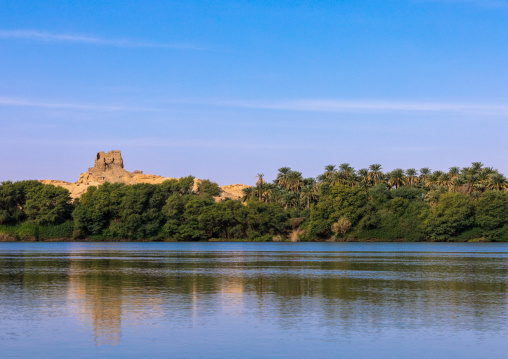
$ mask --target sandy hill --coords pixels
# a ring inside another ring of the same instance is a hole
[[[73,198],[78,198],[85,192],[89,186],[96,186],[106,182],[132,184],[143,183],[158,184],[174,178],[155,175],[145,174],[141,171],[137,171],[129,172],[124,169],[123,160],[120,151],[112,151],[108,152],[98,152],[95,158],[94,166],[89,168],[87,172],[80,174],[79,179],[73,183],[56,180],[41,180],[42,183],[55,185],[68,189]],[[215,199],[219,201],[226,198],[238,199],[242,197],[242,189],[249,186],[241,184],[230,185],[222,186],[223,193]],[[196,178],[193,189],[197,190],[198,183],[202,181]]]

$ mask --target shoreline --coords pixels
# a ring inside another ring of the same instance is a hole
[[[6,238],[0,236],[0,243],[11,243],[15,242],[36,243],[42,243],[46,242],[51,243],[69,243],[73,242],[78,243],[133,243],[137,242],[146,243],[150,242],[157,243],[506,243],[504,242],[488,241],[483,238],[475,238],[467,240],[431,241],[410,241],[402,239],[394,240],[389,241],[375,238],[369,239],[355,239],[333,240],[298,241],[285,240],[283,241],[278,240],[264,241],[236,239],[226,240],[214,239],[203,241],[187,241],[165,240],[160,240],[142,239],[138,240],[124,239],[109,239],[107,240],[83,239],[78,240],[70,238],[53,238],[41,240],[34,239],[23,239],[19,240],[14,238]]]

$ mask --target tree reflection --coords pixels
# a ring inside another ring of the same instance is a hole
[[[505,257],[468,254],[455,255],[441,254],[398,254],[380,253],[350,254],[344,253],[224,252],[143,252],[95,251],[50,256],[37,253],[18,253],[0,257],[0,304],[21,303],[33,313],[41,313],[42,309],[61,304],[63,317],[69,313],[91,327],[95,344],[119,344],[124,330],[144,331],[153,326],[163,325],[167,327],[196,326],[223,319],[251,317],[261,322],[287,329],[313,325],[327,328],[332,333],[346,333],[356,330],[378,331],[387,328],[425,328],[501,332],[507,330],[506,295],[506,278],[508,267]]]

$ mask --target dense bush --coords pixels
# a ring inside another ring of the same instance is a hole
[[[476,220],[479,226],[483,229],[485,234],[489,239],[494,240],[508,241],[508,193],[497,191],[486,191],[478,201]]]
[[[72,238],[73,234],[73,221],[67,221],[57,225],[53,225],[39,226],[38,229],[38,238],[36,238],[40,240],[53,239],[67,239]]]
[[[429,214],[424,223],[426,231],[429,235],[430,239],[435,240],[448,240],[458,235],[464,231],[472,228],[474,224],[474,206],[472,201],[468,196],[458,193],[448,192],[440,195],[438,203],[431,207]]]

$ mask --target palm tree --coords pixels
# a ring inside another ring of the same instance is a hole
[[[437,171],[427,176],[427,178],[425,182],[425,186],[428,188],[432,188],[433,186],[438,184],[440,175],[443,173],[439,171]]]
[[[472,172],[475,174],[476,174],[481,170],[484,165],[483,163],[479,162],[473,162],[471,168]]]
[[[470,173],[464,177],[465,184],[467,185],[467,193],[470,194],[472,193],[474,188],[477,183],[478,179],[478,176],[474,174],[471,173],[471,171],[466,171]]]
[[[487,187],[485,184],[481,183],[477,183],[474,185],[474,189],[479,192],[481,193],[484,192]]]
[[[339,166],[339,170],[344,173],[347,178],[349,176],[354,172],[354,168],[351,167],[349,163],[344,163]]]
[[[275,180],[276,184],[280,186],[285,187],[287,186],[287,182],[288,174],[291,170],[291,168],[289,167],[283,167],[278,169],[279,172]]]
[[[430,176],[432,172],[431,171],[429,168],[421,168],[420,171],[420,177],[423,182],[426,182],[428,178],[428,176]]]
[[[297,193],[290,191],[286,190],[282,190],[281,193],[281,202],[285,209],[290,208],[295,208],[298,204],[299,197]]]
[[[268,202],[277,203],[281,203],[282,192],[281,187],[272,184],[267,186],[267,200]]]
[[[364,168],[359,170],[358,171],[358,172],[360,184],[361,187],[366,188],[369,186],[370,179],[369,178],[369,173],[368,169]]]
[[[333,175],[330,180],[330,184],[333,185],[340,184],[344,184],[346,183],[346,179],[344,173],[342,172],[334,172]]]
[[[303,179],[304,186],[308,186],[307,185],[311,186],[311,187],[316,185],[316,179],[315,179],[311,177]]]
[[[455,192],[465,184],[465,182],[464,177],[453,177],[450,182],[451,190]]]
[[[310,208],[310,202],[316,198],[316,194],[315,187],[310,185],[306,185],[302,187],[301,192],[301,198],[306,201],[306,208]]]
[[[344,163],[340,165],[339,166],[339,171],[342,175],[344,180],[344,184],[349,184],[354,185],[354,181],[351,180],[354,178],[355,171],[353,167],[351,167],[349,163]]]
[[[254,187],[253,191],[253,195],[255,198],[256,196],[259,201],[263,200],[265,190],[263,185],[259,185],[255,187]]]
[[[389,184],[392,188],[394,185],[396,189],[403,185],[404,185],[405,181],[404,171],[403,170],[399,168],[400,169],[396,169],[389,173]]]
[[[456,166],[449,168],[449,170],[448,175],[449,175],[452,180],[460,175],[460,168]]]
[[[261,186],[265,184],[264,175],[265,174],[259,173],[258,173],[256,177],[257,177],[256,186],[260,186],[261,184]]]
[[[490,174],[497,173],[498,173],[498,170],[493,168],[494,167],[484,167],[483,170],[485,172],[490,175]]]
[[[245,202],[251,199],[253,199],[252,198],[254,194],[254,188],[252,187],[246,187],[242,189],[242,191],[243,195],[241,200],[243,201],[241,202]]]
[[[486,185],[489,181],[490,174],[488,171],[482,170],[478,173],[478,180],[479,184]]]
[[[461,174],[464,176],[470,175],[471,173],[471,167],[463,167],[461,170]]]
[[[383,167],[379,164],[371,164],[369,167],[370,173],[369,173],[371,181],[372,179],[374,183],[374,184],[378,184],[379,181],[382,174],[381,170],[382,168]]]
[[[287,188],[291,191],[298,192],[303,185],[304,184],[303,179],[301,172],[294,171],[290,171],[287,175]]]
[[[408,178],[408,182],[411,187],[414,183],[415,179],[417,175],[417,171],[413,168],[411,168],[406,170],[406,175]]]
[[[442,186],[447,186],[449,189],[450,182],[450,178],[448,174],[446,173],[441,172],[438,179],[438,184]]]
[[[489,176],[489,180],[487,186],[490,189],[500,190],[506,188],[508,188],[508,182],[506,178],[502,175],[498,173],[494,173]]]
[[[336,166],[334,165],[328,165],[326,166],[325,167],[325,173],[323,175],[325,179],[331,179],[336,171]]]

